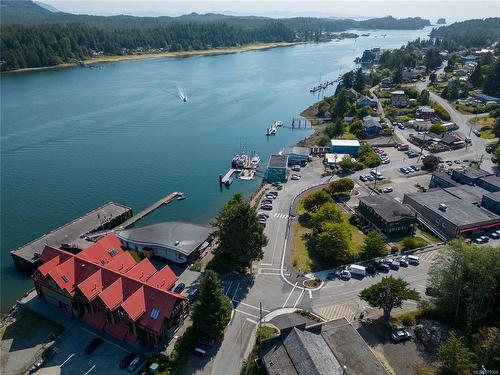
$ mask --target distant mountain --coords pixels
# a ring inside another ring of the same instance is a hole
[[[35,4],[45,9],[50,11],[51,12],[55,13],[60,12],[58,9],[53,6],[44,3],[39,1],[34,1]]]
[[[43,22],[52,12],[28,0],[2,0],[0,3],[0,12],[2,24],[15,23],[22,20],[22,23],[39,22]]]

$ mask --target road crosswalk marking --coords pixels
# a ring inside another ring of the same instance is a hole
[[[274,212],[273,217],[281,219],[286,219],[288,218],[288,214],[276,213],[275,214]]]
[[[433,262],[436,258],[438,255],[438,251],[430,251],[428,252],[417,254],[420,260],[422,261],[429,262]]]
[[[328,321],[344,317],[350,322],[354,319],[355,315],[355,311],[347,304],[336,304],[322,307],[312,310],[316,313],[324,318]]]

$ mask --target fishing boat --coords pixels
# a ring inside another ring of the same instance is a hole
[[[184,193],[180,193],[177,198],[177,200],[185,200],[187,198],[185,194]]]
[[[271,134],[271,130],[272,129],[268,128],[266,130],[266,136],[270,136]]]
[[[274,125],[278,127],[282,127],[283,125],[283,121],[279,120],[275,121],[274,121],[273,125]]]
[[[234,156],[232,160],[231,164],[233,168],[237,168],[237,164],[240,157],[241,156],[237,154],[237,155]]]
[[[276,134],[277,131],[276,128],[271,128],[270,131],[271,136],[272,135]]]

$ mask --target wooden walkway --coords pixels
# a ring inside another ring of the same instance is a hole
[[[154,203],[145,209],[136,214],[115,229],[122,230],[130,226],[139,220],[143,218],[149,214],[163,205],[169,204],[173,200],[178,196],[183,193],[177,192],[173,192],[159,200]]]

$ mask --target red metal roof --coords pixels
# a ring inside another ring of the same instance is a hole
[[[131,319],[146,327],[159,332],[163,325],[164,318],[170,317],[178,299],[187,299],[169,290],[175,283],[177,278],[168,265],[158,271],[147,258],[137,264],[128,252],[124,252],[120,247],[120,242],[114,235],[110,234],[78,254],[72,254],[61,249],[46,247],[40,259],[45,262],[37,270],[44,276],[49,275],[61,289],[65,289],[69,294],[73,295],[77,287],[89,302],[98,296],[110,311],[121,306]]]

